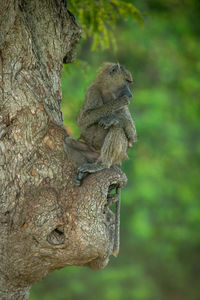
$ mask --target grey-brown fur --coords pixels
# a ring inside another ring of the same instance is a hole
[[[118,64],[108,63],[104,63],[96,78],[88,88],[87,88],[85,101],[80,111],[78,118],[78,124],[81,130],[81,135],[80,139],[86,144],[89,151],[82,151],[82,147],[79,148],[78,141],[76,147],[72,146],[72,152],[70,146],[71,141],[69,139],[66,150],[69,154],[73,152],[72,158],[71,158],[75,165],[79,167],[79,172],[77,184],[88,173],[93,173],[116,164],[120,164],[123,159],[127,158],[127,153],[128,147],[132,146],[136,139],[136,131],[135,126],[128,108],[129,100],[132,95],[129,88],[129,85],[132,81],[131,73],[122,66]],[[92,152],[96,152],[96,159],[90,156]]]
[[[102,67],[94,82],[88,87],[84,104],[78,116],[78,124],[81,130],[81,138],[91,147],[98,151],[101,151],[100,160],[96,163],[98,171],[100,167],[105,168],[115,164],[121,163],[123,159],[127,158],[127,150],[133,143],[136,139],[136,131],[135,126],[128,108],[129,101],[128,98],[132,96],[129,89],[129,85],[132,81],[131,73],[123,67],[117,64],[107,63],[102,66]],[[92,166],[80,167],[80,171],[93,171],[94,163]]]

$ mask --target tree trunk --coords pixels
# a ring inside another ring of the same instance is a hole
[[[88,176],[80,187],[74,186],[75,169],[64,151],[63,140],[67,133],[62,126],[62,115],[60,109],[61,97],[61,78],[63,59],[67,62],[71,62],[74,56],[75,48],[80,38],[80,29],[64,5],[62,0],[0,0],[0,299],[28,299],[29,288],[47,275],[53,270],[72,265],[86,265],[94,269],[100,269],[106,265],[112,252],[114,233],[114,215],[109,209],[105,209],[109,187],[113,185],[124,186],[126,178],[119,168],[111,168]]]

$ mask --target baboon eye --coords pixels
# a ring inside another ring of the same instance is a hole
[[[109,71],[110,75],[114,74],[117,70],[118,69],[118,65],[115,65],[111,66],[111,67]]]

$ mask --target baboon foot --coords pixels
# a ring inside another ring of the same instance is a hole
[[[76,176],[75,181],[75,185],[80,186],[82,182],[82,181],[88,174],[97,172],[102,170],[106,168],[101,162],[89,163],[84,164],[78,168],[78,174]]]
[[[78,173],[75,178],[75,185],[80,186],[82,182],[82,181],[88,174],[87,173],[79,172]]]
[[[105,166],[103,164],[99,163],[100,164],[96,163],[88,163],[84,164],[80,167],[78,169],[79,172],[88,173],[94,173],[101,170],[105,169]]]

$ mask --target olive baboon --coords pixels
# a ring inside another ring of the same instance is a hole
[[[70,159],[78,169],[78,173],[75,182],[76,185],[80,185],[83,178],[89,173],[93,173],[116,164],[120,164],[123,159],[127,158],[127,149],[132,146],[136,139],[136,129],[128,108],[129,99],[132,95],[128,86],[132,81],[131,73],[119,64],[105,63],[93,83],[88,87],[85,100],[78,117],[78,124],[81,130],[81,138],[77,141],[69,137],[65,139],[64,147]],[[113,255],[117,257],[119,250],[119,237],[120,215],[120,188],[116,186],[116,194],[108,194],[106,207],[115,202],[116,203],[115,226],[115,232],[113,250]]]
[[[78,173],[75,184],[80,185],[82,180],[87,173],[93,173],[116,164],[120,164],[123,159],[127,158],[127,149],[132,146],[136,139],[136,129],[128,108],[129,98],[132,97],[129,87],[133,80],[130,72],[122,66],[118,64],[108,63],[104,63],[93,83],[87,88],[86,98],[78,117],[78,124],[81,130],[81,136],[78,142],[70,138],[65,138],[65,148],[70,158],[78,168]]]

